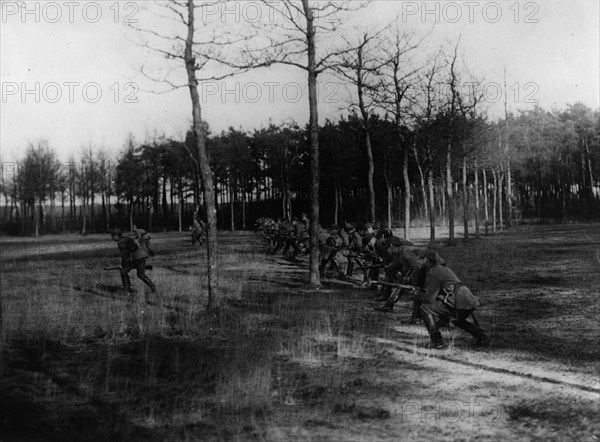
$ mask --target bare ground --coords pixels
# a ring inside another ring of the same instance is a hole
[[[218,315],[204,312],[203,249],[192,248],[186,238],[177,234],[153,234],[157,254],[150,274],[159,287],[158,295],[148,294],[132,273],[139,294],[133,300],[119,290],[118,274],[99,270],[117,261],[115,244],[106,236],[55,236],[40,240],[1,238],[1,287],[5,338],[2,349],[0,396],[0,440],[144,440],[328,440],[332,441],[465,440],[597,440],[600,436],[599,330],[600,262],[600,228],[598,224],[572,224],[566,225],[520,226],[501,234],[438,247],[449,264],[483,301],[477,317],[493,342],[485,351],[474,348],[472,338],[454,327],[442,330],[448,347],[441,351],[429,350],[425,327],[402,325],[410,313],[410,302],[402,299],[392,314],[374,312],[371,291],[328,279],[319,291],[306,290],[306,261],[294,262],[267,253],[265,240],[253,232],[221,234],[221,283],[230,299]],[[424,244],[428,232],[415,229],[413,240]]]

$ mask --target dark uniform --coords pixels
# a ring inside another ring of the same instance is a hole
[[[289,248],[288,243],[292,234],[294,227],[289,220],[284,220],[279,223],[279,227],[276,233],[275,238],[275,246],[271,253],[275,254],[280,250],[285,247]]]
[[[358,256],[362,249],[363,245],[363,239],[356,229],[353,224],[346,224],[344,228],[347,234],[347,245],[349,250],[347,258],[348,260],[348,264],[346,274],[347,277],[351,277],[353,272],[354,264]],[[360,262],[359,265],[363,265]]]
[[[467,320],[480,304],[475,296],[459,279],[450,268],[437,264],[437,254],[431,251],[426,253],[427,265],[431,268],[427,271],[425,292],[418,297],[422,303],[420,310],[431,339],[432,345],[438,349],[444,347],[442,336],[438,328],[440,324],[447,324],[451,321],[458,327],[466,331],[477,339],[477,345],[482,346],[490,345],[488,338],[476,323]]]
[[[334,269],[338,276],[341,276],[341,269],[337,258],[339,251],[343,245],[343,240],[338,233],[330,233],[325,230],[320,230],[319,237],[320,264],[319,268],[320,276],[325,277],[325,272],[328,267]]]
[[[310,222],[306,214],[302,214],[302,219],[294,221],[294,231],[293,235],[294,239],[291,243],[294,252],[293,255],[294,259],[298,254],[304,254],[309,249],[310,227]]]
[[[191,230],[192,246],[197,242],[201,247],[205,234],[205,229],[206,225],[204,221],[195,219]]]
[[[376,288],[379,271],[379,266],[382,262],[382,260],[375,250],[376,242],[376,238],[374,234],[367,231],[362,239],[363,245],[361,252],[361,259],[363,267],[374,266],[373,268],[363,270],[363,287],[367,287]]]
[[[398,282],[405,284],[416,285],[418,281],[422,266],[422,264],[415,252],[413,243],[405,239],[392,236],[383,242],[389,244],[389,253],[391,253],[392,261],[384,267],[385,273],[385,282],[389,283]],[[403,293],[403,290],[389,286],[383,286],[379,300],[386,300],[385,304],[375,308],[376,310],[385,312],[393,310],[393,306],[400,298]]]
[[[136,238],[127,237],[123,236],[121,231],[118,229],[111,234],[113,240],[117,241],[117,244],[121,258],[121,266],[120,273],[123,287],[129,292],[133,294],[133,291],[128,273],[135,268],[139,279],[149,286],[152,292],[156,292],[156,286],[145,273],[146,263],[147,257],[155,255],[150,246],[150,237],[144,230],[136,229]]]

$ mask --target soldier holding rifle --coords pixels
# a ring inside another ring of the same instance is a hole
[[[451,321],[458,327],[466,331],[477,339],[477,346],[489,346],[489,339],[480,328],[473,314],[474,310],[480,305],[478,299],[472,293],[449,268],[439,263],[437,253],[432,250],[425,253],[427,271],[425,291],[417,296],[416,300],[422,303],[420,310],[431,339],[431,345],[438,350],[444,347],[443,339],[438,327],[442,324],[447,324]],[[469,316],[472,320],[468,321]]]
[[[389,241],[389,246],[391,250],[392,262],[385,267],[385,282],[392,283],[400,277],[400,282],[414,286],[418,286],[422,267],[422,263],[420,262],[411,242],[397,237],[392,237]],[[394,305],[401,297],[403,290],[394,288],[390,285],[383,285],[380,300],[385,300],[385,303],[375,308],[376,310],[384,312],[392,311]]]

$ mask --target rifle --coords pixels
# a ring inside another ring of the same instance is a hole
[[[364,270],[381,268],[385,266],[385,264],[383,263],[380,263],[371,265],[356,267],[355,270]]]
[[[111,267],[107,267],[102,270],[108,271],[113,270],[129,269],[133,269],[133,267],[126,267],[122,268],[121,266],[115,266]],[[150,265],[146,265],[145,268],[147,270],[152,270],[154,266]]]
[[[418,288],[414,287],[414,286],[396,283],[393,283],[381,281],[377,281],[377,285],[389,286],[395,288],[399,288],[405,290],[418,290]]]

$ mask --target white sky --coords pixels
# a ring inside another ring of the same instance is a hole
[[[122,23],[127,19],[137,19],[141,27],[162,30],[165,22],[144,12],[144,2],[88,1],[26,2],[26,14],[16,9],[19,2],[1,1],[0,42],[0,78],[2,89],[0,108],[0,145],[2,161],[19,160],[28,142],[46,139],[65,162],[72,153],[77,159],[82,149],[90,145],[113,152],[120,150],[129,132],[139,141],[155,135],[181,138],[191,123],[191,106],[187,88],[163,94],[149,92],[165,87],[151,83],[138,72],[142,64],[151,71],[166,64],[160,58],[132,43],[137,37]],[[600,13],[598,0],[517,2],[510,0],[495,2],[447,2],[375,1],[353,19],[362,25],[374,29],[388,22],[398,13],[403,28],[422,34],[436,24],[427,47],[433,47],[445,41],[452,45],[461,34],[460,54],[464,64],[494,92],[494,85],[502,85],[505,66],[511,92],[508,101],[511,110],[531,108],[536,100],[544,109],[559,108],[579,101],[595,109],[600,106]],[[273,67],[232,80],[205,85],[211,93],[203,104],[203,118],[208,121],[213,132],[219,132],[230,126],[250,130],[267,124],[270,119],[276,123],[293,119],[301,124],[307,123],[308,113],[305,72]],[[320,85],[320,117],[337,120],[343,103],[344,89],[322,77]],[[222,26],[235,27],[236,20],[253,20],[257,2],[247,1],[231,7],[229,15],[223,16],[223,9],[216,9],[213,18],[222,19]],[[489,99],[490,116],[499,115],[502,107]],[[171,77],[182,84],[185,73],[181,70]]]

